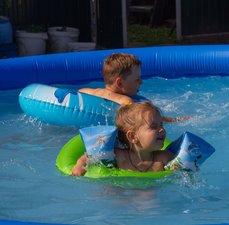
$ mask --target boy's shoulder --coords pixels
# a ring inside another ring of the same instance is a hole
[[[124,104],[129,104],[133,102],[133,100],[129,97],[118,93],[112,92],[104,88],[99,88],[95,89],[89,88],[83,88],[77,91],[80,91],[78,92],[89,94],[106,99],[117,103],[121,105]]]
[[[118,98],[119,102],[117,102],[121,105],[128,105],[132,103],[133,103],[133,102],[132,98],[128,97],[129,96],[119,95]]]
[[[79,92],[93,95],[97,92],[97,90],[101,88],[96,89],[88,88],[82,88],[77,91]]]

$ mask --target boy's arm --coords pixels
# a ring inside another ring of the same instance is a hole
[[[72,172],[72,176],[83,176],[86,172],[87,171],[83,168],[86,166],[87,162],[87,155],[85,154],[81,156],[77,161],[75,166],[73,167]]]
[[[133,103],[133,99],[128,96],[111,91],[109,91],[104,88],[99,88],[95,89],[89,88],[81,88],[83,89],[79,89],[78,92],[83,93],[84,93],[92,95],[109,100],[117,103],[121,105],[129,104]]]
[[[162,115],[162,120],[165,122],[177,122],[190,119],[192,117],[190,116],[180,117],[174,118],[163,116]]]

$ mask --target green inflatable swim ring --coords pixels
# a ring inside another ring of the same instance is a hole
[[[72,171],[73,168],[76,163],[77,160],[84,154],[86,150],[80,135],[77,135],[74,137],[68,142],[64,145],[56,159],[56,165],[59,170],[66,175],[71,175]],[[118,177],[140,177],[157,179],[166,177],[167,176],[173,174],[173,170],[168,170],[157,172],[143,172],[131,171],[114,168],[107,168],[106,166],[100,165],[90,165],[84,177],[95,178]],[[166,139],[164,143],[163,149],[165,149],[170,143],[170,141]]]

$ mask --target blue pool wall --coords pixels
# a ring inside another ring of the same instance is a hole
[[[109,55],[113,53],[121,52],[134,54],[136,56],[142,61],[142,77],[145,78],[155,76],[170,78],[176,78],[184,76],[190,77],[214,75],[229,76],[229,45],[197,45],[195,46],[173,46],[155,47],[133,48],[106,50],[99,50],[95,51],[53,54],[16,58],[4,59],[0,60],[0,90],[18,88],[22,88],[31,83],[37,83],[50,84],[54,83],[69,84],[76,84],[80,82],[86,82],[103,78],[101,72],[104,59]]]

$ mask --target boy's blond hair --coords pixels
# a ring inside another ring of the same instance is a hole
[[[150,117],[158,113],[161,114],[160,109],[155,106],[149,102],[139,102],[137,103],[133,103],[129,105],[125,105],[121,106],[120,107],[116,116],[116,125],[118,129],[118,138],[121,143],[126,145],[129,146],[128,142],[126,138],[126,134],[128,131],[137,132],[140,127],[146,122],[144,118],[145,118],[147,112],[148,112]]]
[[[106,84],[110,85],[114,83],[115,79],[119,76],[120,76],[124,79],[129,75],[133,66],[140,66],[141,62],[138,58],[131,54],[121,53],[115,53],[106,58],[106,59],[104,62],[102,71],[105,84]]]

